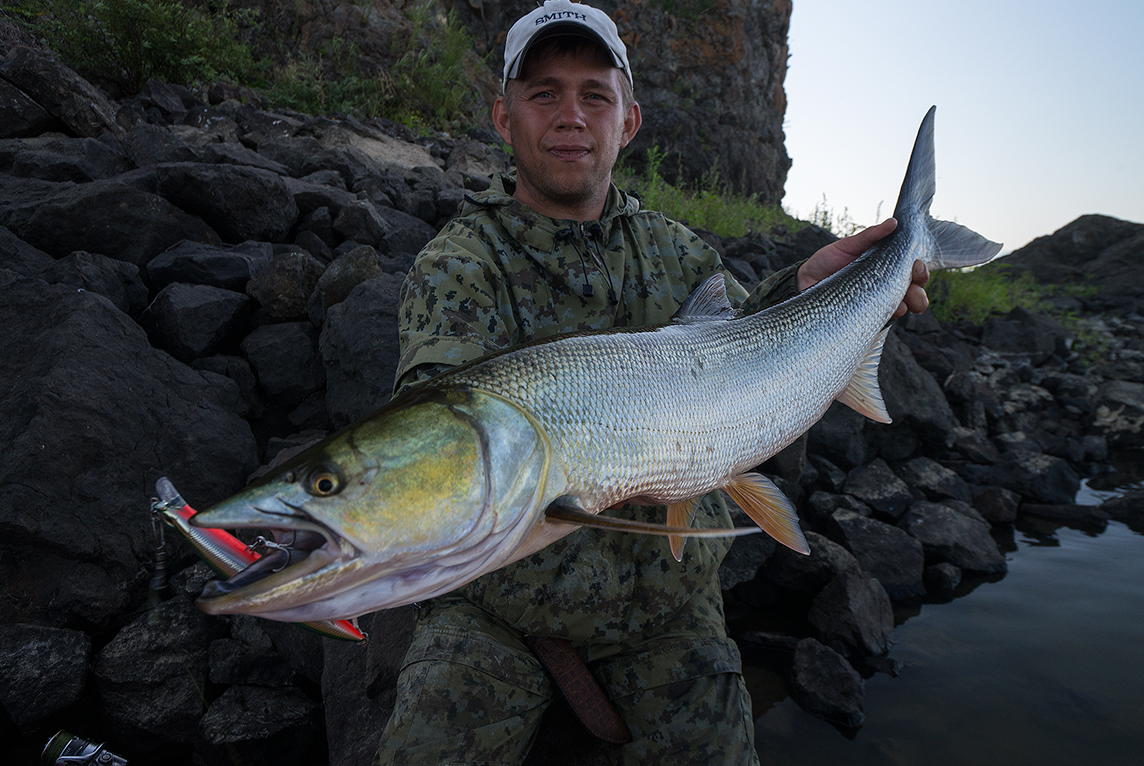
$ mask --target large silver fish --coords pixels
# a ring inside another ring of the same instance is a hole
[[[441,375],[294,459],[243,492],[191,518],[194,525],[224,528],[250,527],[318,532],[324,542],[300,562],[255,581],[243,576],[207,588],[198,603],[208,613],[245,613],[288,621],[337,620],[438,595],[540,549],[582,525],[630,528],[640,532],[671,533],[671,551],[679,559],[686,534],[724,534],[729,531],[687,529],[695,499],[715,489],[725,489],[763,529],[794,550],[808,551],[791,505],[770,481],[750,471],[810,428],[836,399],[878,421],[889,422],[878,386],[877,367],[890,320],[910,284],[915,259],[935,269],[973,265],[992,259],[1001,246],[955,223],[933,220],[928,211],[934,191],[933,108],[921,125],[895,212],[899,228],[860,258],[790,301],[739,319],[726,300],[722,276],[704,282],[669,325],[561,336],[511,349]],[[668,504],[667,526],[636,524],[596,514],[630,498]]]

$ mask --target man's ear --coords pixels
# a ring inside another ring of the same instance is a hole
[[[497,131],[505,142],[512,147],[511,131],[508,111],[505,100],[503,96],[499,96],[495,101],[492,110],[492,118]]]
[[[629,107],[625,116],[624,130],[621,139],[620,149],[625,148],[635,136],[642,124],[642,115],[639,104],[634,101],[630,107]]]

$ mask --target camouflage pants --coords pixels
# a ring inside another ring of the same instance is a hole
[[[447,609],[434,608],[421,618],[398,682],[396,707],[385,731],[374,763],[384,766],[392,764],[521,764],[533,743],[543,714],[558,691],[515,630],[477,607],[453,604]],[[580,644],[577,648],[631,730],[633,742],[610,748],[614,764],[759,764],[753,743],[753,719],[734,644],[724,637],[686,637],[668,627],[657,639],[635,641],[624,646]]]

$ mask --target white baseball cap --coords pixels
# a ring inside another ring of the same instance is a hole
[[[615,66],[624,72],[630,82],[634,85],[624,43],[620,40],[616,25],[605,12],[587,5],[566,0],[546,0],[542,5],[519,19],[508,32],[505,51],[505,63],[502,86],[509,80],[518,78],[528,50],[537,41],[552,34],[561,33],[579,34],[598,41],[609,53]]]

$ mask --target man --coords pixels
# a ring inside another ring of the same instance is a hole
[[[611,185],[611,167],[642,124],[625,48],[606,13],[568,0],[549,0],[513,25],[506,42],[503,96],[493,105],[493,122],[516,156],[516,173],[496,178],[490,190],[469,197],[454,220],[421,252],[404,285],[399,321],[402,354],[395,385],[398,390],[498,349],[564,332],[666,323],[693,289],[712,274],[723,273],[729,298],[749,312],[790,297],[844,266],[897,226],[892,220],[823,249],[806,262],[776,273],[749,296],[724,269],[717,253],[684,227],[642,207],[638,199]],[[531,556],[421,605],[416,632],[399,679],[397,703],[375,762],[383,764],[521,763],[532,744],[542,714],[561,688],[582,721],[592,718],[593,693],[569,692],[584,678],[602,688],[622,724],[614,751],[616,763],[754,763],[753,722],[737,649],[726,633],[716,570],[731,542],[725,538],[691,538],[677,563],[665,538],[581,529]],[[732,526],[723,498],[714,492],[697,505],[694,526]],[[628,518],[664,523],[663,507],[626,505],[610,512]],[[900,310],[925,310],[925,270],[921,267]]]

